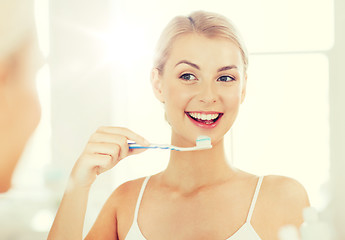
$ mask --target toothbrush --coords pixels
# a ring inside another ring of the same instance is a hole
[[[163,149],[181,151],[190,151],[203,150],[212,148],[211,142],[211,138],[207,136],[199,136],[196,140],[196,146],[192,147],[179,147],[171,145],[165,144],[152,144],[148,146],[142,146],[138,144],[134,143],[128,143],[129,145],[129,149]]]

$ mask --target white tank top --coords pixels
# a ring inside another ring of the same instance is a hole
[[[256,188],[247,217],[246,222],[242,225],[240,229],[235,232],[232,236],[225,240],[261,240],[261,239],[256,232],[250,222],[252,217],[256,202],[260,189],[263,180],[263,176],[260,176]],[[126,236],[125,240],[147,240],[143,235],[138,225],[138,215],[139,209],[143,194],[150,176],[148,176],[144,181],[141,188],[136,205],[133,222],[129,231]]]

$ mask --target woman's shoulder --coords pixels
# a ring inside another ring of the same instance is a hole
[[[122,232],[127,232],[122,229],[128,230],[131,224],[133,216],[135,206],[138,195],[140,191],[141,186],[145,178],[140,178],[134,180],[128,181],[122,184],[114,190],[107,200],[102,209],[94,225],[90,231],[87,239],[94,239],[100,236],[104,236],[104,234],[113,234],[114,231],[118,234]],[[110,229],[111,233],[109,231],[106,233],[103,229]],[[117,221],[121,218],[121,224]],[[116,229],[114,230],[114,225]]]
[[[300,182],[295,179],[288,177],[284,176],[272,175],[266,175],[268,176],[264,176],[263,185],[263,189],[270,197],[274,197],[276,199],[274,200],[287,201],[292,201],[290,200],[305,202],[306,204],[310,202],[309,201],[307,193],[304,187]]]
[[[141,177],[143,178],[139,178],[127,181],[118,186],[113,192],[110,197],[110,198],[117,206],[116,202],[117,203],[121,205],[121,203],[125,202],[127,203],[132,201],[136,201],[137,198],[143,183],[145,179],[145,177]]]
[[[298,181],[292,178],[283,176],[269,175],[264,177],[262,184],[262,196],[264,204],[266,211],[274,214],[275,215],[280,215],[285,222],[293,224],[300,224],[303,220],[302,213],[304,208],[309,206],[309,200],[308,195],[303,185]]]
[[[275,202],[279,203],[280,202],[300,202],[300,204],[309,204],[309,199],[306,191],[304,187],[300,182],[295,179],[289,177],[277,175],[266,175],[260,177],[263,179],[261,184],[260,193],[266,200],[270,199]],[[258,179],[260,176],[252,174],[247,172],[239,171],[240,179],[244,179],[247,183],[249,179],[251,182],[258,182]]]

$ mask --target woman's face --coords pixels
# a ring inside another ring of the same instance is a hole
[[[173,44],[167,61],[164,67],[164,71],[160,73],[156,70],[153,71],[153,85],[157,98],[164,103],[167,120],[172,128],[172,141],[181,145],[195,145],[196,138],[200,135],[206,135],[211,137],[213,145],[223,138],[224,134],[230,129],[234,122],[238,113],[239,107],[244,98],[245,94],[246,77],[243,70],[243,63],[240,50],[232,41],[224,38],[210,38],[197,34],[186,34],[177,38]]]

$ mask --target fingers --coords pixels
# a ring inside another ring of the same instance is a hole
[[[146,139],[130,130],[126,128],[116,127],[100,127],[90,138],[89,142],[85,150],[86,153],[97,154],[110,155],[116,163],[121,160],[130,155],[141,153],[146,150],[141,149],[129,150],[128,140],[134,141],[142,145],[149,145],[149,143]]]
[[[83,158],[85,162],[85,165],[90,167],[90,169],[108,169],[112,167],[114,165],[116,165],[116,163],[111,155],[106,154],[92,153],[94,154],[88,153],[90,154],[85,154],[84,153]]]
[[[130,155],[139,153],[145,151],[141,149],[129,150],[128,140],[134,141],[142,145],[148,145],[149,143],[141,136],[126,128],[108,127],[100,127],[90,138],[83,152],[72,171],[72,176],[79,185],[90,186],[95,179],[96,175],[100,174],[112,168],[121,160]]]
[[[150,144],[146,139],[130,130],[126,128],[110,127],[100,127],[91,137],[89,143],[103,143],[96,146],[99,146],[98,151],[92,147],[93,152],[103,153],[108,154],[110,153],[113,157],[118,158],[119,161],[126,157],[130,155],[137,154],[146,150],[144,149],[133,149],[129,150],[128,140],[134,141],[139,144],[146,146]],[[118,156],[115,156],[112,150],[119,147]],[[109,149],[104,149],[107,145]]]
[[[92,165],[93,165],[94,170],[95,170],[97,175],[98,175],[114,167],[117,163],[111,155],[97,154],[94,155],[96,156],[92,156],[92,160],[95,161]]]
[[[112,158],[116,160],[120,160],[126,157],[128,154],[127,140],[120,139],[122,138],[120,137],[119,137],[110,143],[108,142],[89,142],[85,150],[86,153],[93,154],[99,154],[108,155],[112,157]]]
[[[103,143],[93,142],[89,142],[86,147],[85,152],[87,154],[95,154],[95,155],[99,154],[104,155],[108,155],[116,159],[119,157],[120,147],[118,144],[112,143]]]
[[[126,137],[127,140],[132,140],[142,145],[149,145],[149,143],[146,139],[130,130],[126,128],[116,127],[103,127],[105,126],[101,127],[97,130],[97,133],[104,133],[109,134],[120,135]]]

